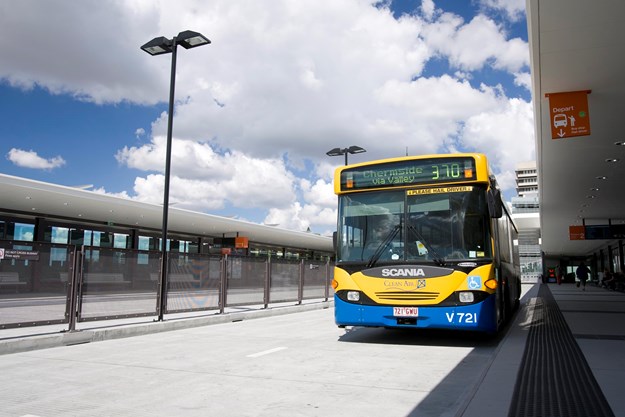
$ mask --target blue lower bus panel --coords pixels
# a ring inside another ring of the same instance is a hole
[[[493,295],[478,303],[462,306],[439,307],[435,306],[418,307],[417,317],[394,317],[394,306],[377,306],[354,304],[343,301],[335,295],[334,299],[335,307],[335,323],[340,326],[361,326],[411,328],[428,328],[451,329],[492,332],[497,331],[497,326],[495,296]]]

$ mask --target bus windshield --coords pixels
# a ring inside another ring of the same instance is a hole
[[[339,221],[337,262],[361,262],[371,267],[378,263],[429,262],[440,265],[450,261],[486,259],[491,257],[489,219],[485,188],[480,186],[411,190],[388,190],[348,194],[339,196]]]

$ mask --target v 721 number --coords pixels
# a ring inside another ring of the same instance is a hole
[[[451,312],[453,313],[445,313],[447,319],[449,323],[464,324],[477,324],[478,322],[477,313]]]

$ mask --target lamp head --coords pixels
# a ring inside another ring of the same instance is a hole
[[[367,151],[363,148],[358,146],[350,146],[347,150],[349,153],[354,154],[363,153]]]
[[[195,47],[200,46],[211,43],[211,41],[203,35],[197,32],[186,30],[178,34],[175,41],[186,49],[194,48]]]
[[[141,49],[153,56],[172,52],[172,41],[166,38],[161,36],[153,39],[147,43],[142,46],[141,45]]]
[[[346,149],[336,148],[334,148],[327,152],[326,151],[326,155],[329,156],[338,156],[343,155],[346,151]]]

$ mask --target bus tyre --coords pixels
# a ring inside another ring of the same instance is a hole
[[[510,289],[508,283],[506,279],[506,283],[504,286],[504,298],[503,296],[504,304],[504,313],[506,322],[511,319],[513,308],[513,304],[511,299],[510,298]]]

